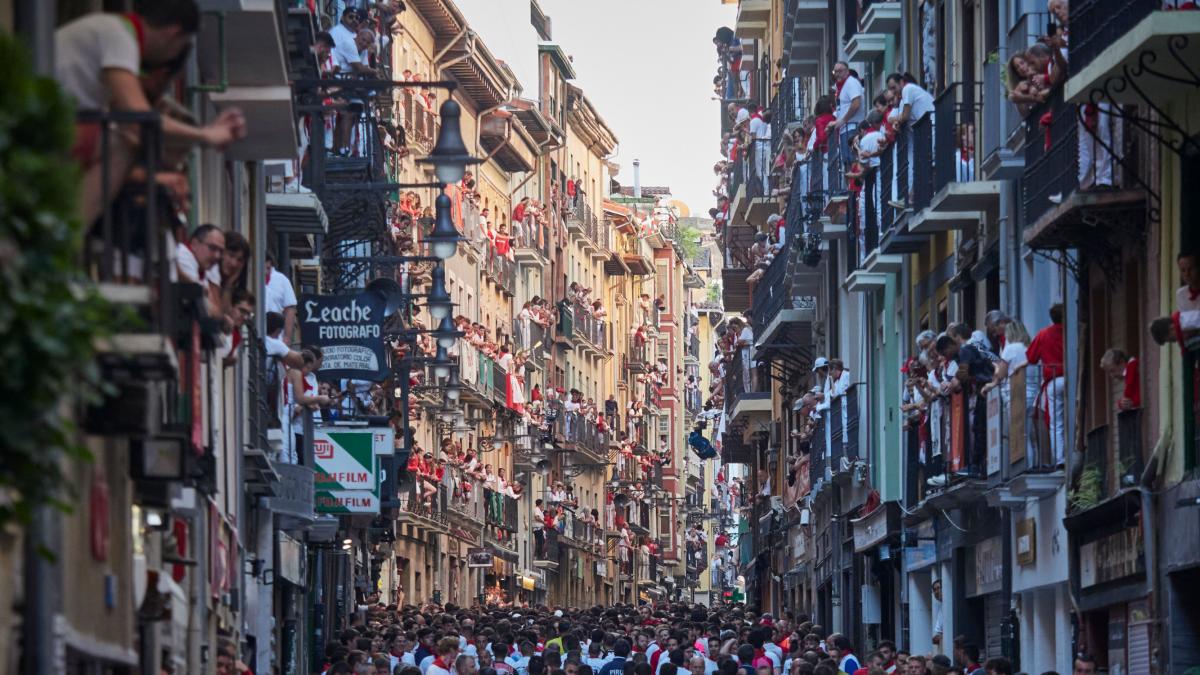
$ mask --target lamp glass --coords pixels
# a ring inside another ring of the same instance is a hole
[[[450,371],[450,367],[449,363],[443,364],[434,363],[433,370],[435,377],[440,378],[444,378],[449,376]]]
[[[461,390],[456,386],[450,386],[448,385],[445,389],[445,394],[447,399],[454,401],[458,401],[461,395]]]
[[[457,242],[451,241],[434,241],[431,245],[431,251],[434,256],[441,260],[446,260],[454,256],[457,251]]]
[[[465,163],[450,161],[436,160],[435,167],[435,174],[440,182],[448,184],[456,183],[462,180],[465,173]]]
[[[435,302],[431,302],[427,304],[431,317],[435,320],[440,320],[447,317],[450,312],[450,308],[449,303]]]

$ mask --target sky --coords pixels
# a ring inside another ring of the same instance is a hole
[[[712,79],[716,73],[716,58],[711,38],[718,27],[735,23],[736,4],[723,5],[719,0],[539,0],[543,11],[551,18],[553,39],[572,59],[577,75],[574,85],[580,86],[620,141],[614,160],[622,167],[617,178],[623,185],[632,185],[632,160],[641,159],[641,184],[671,186],[675,197],[687,203],[694,215],[704,215],[715,203],[711,193],[716,181],[711,167],[719,158],[719,103],[712,98]],[[529,23],[529,0],[455,0],[489,49],[512,67],[525,91],[525,98],[537,98],[536,34]]]

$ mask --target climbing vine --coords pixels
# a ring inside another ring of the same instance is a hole
[[[11,35],[0,35],[0,88],[6,100],[0,108],[0,360],[5,374],[0,379],[0,528],[29,523],[38,506],[69,509],[75,492],[66,482],[63,468],[67,460],[89,458],[72,423],[75,404],[94,400],[103,391],[93,352],[94,341],[105,334],[113,319],[108,305],[82,275],[80,264],[84,230],[75,213],[81,174],[70,156],[73,134],[73,110],[52,79],[36,76],[23,46]]]

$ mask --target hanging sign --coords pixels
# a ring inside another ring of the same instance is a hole
[[[386,298],[379,292],[370,290],[354,295],[302,295],[299,304],[300,321],[302,341],[306,344],[315,344],[323,350],[323,362],[320,372],[322,378],[346,378],[377,381],[385,378],[388,373],[383,332]]]

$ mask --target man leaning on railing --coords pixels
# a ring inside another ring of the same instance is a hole
[[[200,11],[193,0],[159,0],[142,4],[139,12],[125,14],[91,13],[64,25],[55,34],[56,79],[80,110],[105,110],[129,112],[150,112],[156,102],[149,99],[138,74],[164,69],[177,71],[199,27]],[[73,155],[85,169],[81,205],[84,221],[89,223],[95,220],[120,189],[133,163],[138,141],[124,134],[115,135],[107,154],[102,157],[102,136],[108,132],[103,124],[87,123],[78,125]],[[161,121],[163,134],[169,140],[188,145],[200,144],[221,149],[246,135],[245,120],[239,109],[227,108],[210,124],[198,127],[165,115]],[[109,181],[107,194],[101,193],[105,174]]]

